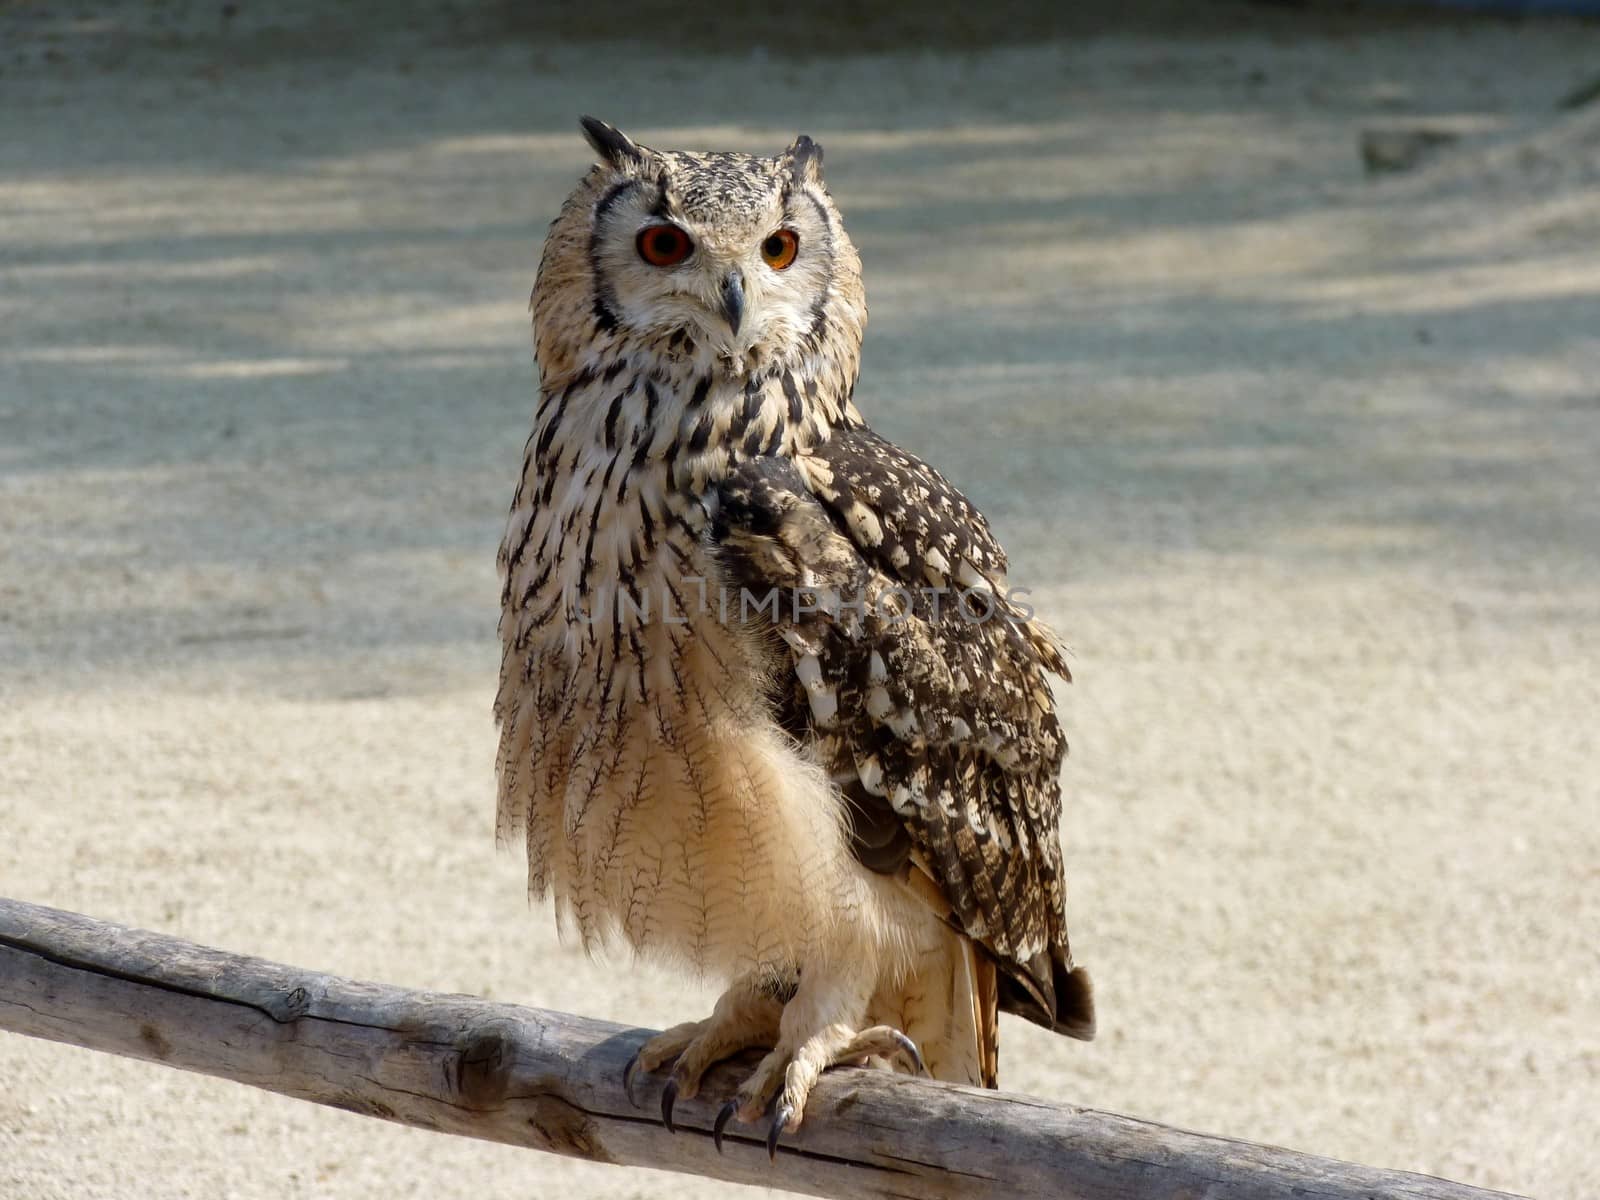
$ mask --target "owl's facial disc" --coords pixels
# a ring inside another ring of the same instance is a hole
[[[754,323],[745,319],[751,308],[746,283],[751,257],[736,243],[730,245],[715,229],[702,227],[692,233],[681,224],[651,217],[634,238],[638,259],[647,271],[618,270],[611,299],[624,323],[648,333],[687,328],[697,340],[717,345],[725,351],[742,351],[749,343],[740,333],[753,334]]]
[[[682,331],[737,369],[753,357],[782,360],[797,350],[826,298],[831,277],[831,237],[820,202],[771,160],[734,156],[659,155],[647,172],[622,178],[598,201],[590,249],[599,306],[621,326],[653,339]]]

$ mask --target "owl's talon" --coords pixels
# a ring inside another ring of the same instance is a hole
[[[793,1109],[788,1103],[779,1102],[765,1141],[770,1160],[775,1162],[778,1139],[781,1133],[793,1114]]]
[[[714,1145],[719,1154],[723,1152],[723,1142],[724,1130],[728,1122],[735,1114],[739,1106],[739,1100],[731,1099],[722,1106],[714,1122],[712,1130]]]
[[[629,1059],[622,1072],[622,1087],[631,1104],[638,1108],[637,1103],[633,1101],[631,1093],[631,1078],[639,1063],[641,1051],[636,1051]]]
[[[661,1102],[661,1111],[663,1123],[669,1133],[676,1133],[672,1118],[673,1108],[679,1092],[679,1084],[677,1078],[669,1078],[662,1093]]]
[[[924,1076],[928,1074],[928,1069],[918,1046],[910,1037],[898,1030],[893,1030],[891,1034],[893,1039],[899,1046],[902,1052],[910,1058],[916,1068],[916,1074]]]

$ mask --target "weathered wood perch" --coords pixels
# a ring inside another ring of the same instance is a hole
[[[200,1072],[416,1127],[513,1144],[602,1162],[646,1166],[830,1197],[984,1198],[988,1200],[1150,1200],[1180,1197],[1213,1200],[1490,1200],[1496,1193],[1419,1175],[1370,1168],[1029,1098],[856,1069],[833,1071],[817,1086],[801,1133],[781,1140],[775,1164],[754,1130],[731,1129],[722,1155],[712,1147],[711,1122],[733,1084],[727,1067],[712,1075],[698,1099],[678,1103],[672,1135],[656,1115],[660,1081],[635,1078],[631,1099],[622,1086],[622,1069],[648,1032],[576,1016],[356,981],[230,953],[45,907],[0,898],[0,1029]]]

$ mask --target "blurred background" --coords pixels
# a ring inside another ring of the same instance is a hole
[[[525,902],[521,853],[493,848],[496,547],[536,395],[526,305],[545,227],[589,160],[575,121],[589,111],[660,147],[776,151],[804,131],[826,146],[828,183],[863,254],[872,316],[857,403],[881,430],[940,467],[991,516],[1035,605],[1075,648],[1065,822],[1074,948],[1097,978],[1103,1033],[1087,1047],[1006,1019],[1001,1082],[1052,1099],[1560,1200],[1600,1192],[1592,1117],[1600,1108],[1600,486],[1600,24],[1379,4],[1138,3],[782,6],[30,2],[0,1],[0,892],[311,967],[657,1026],[700,1014],[709,996],[691,983],[558,945],[549,913]],[[749,1192],[428,1135],[138,1063],[0,1035],[0,1193],[9,1198],[581,1195],[661,1199]]]

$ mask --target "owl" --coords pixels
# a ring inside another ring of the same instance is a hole
[[[1011,1012],[1076,1039],[1094,1035],[1092,986],[1068,950],[1057,780],[1065,749],[1048,677],[1068,678],[1061,645],[1006,582],[1007,559],[982,515],[933,468],[873,432],[853,403],[866,317],[860,261],[822,178],[822,148],[803,135],[776,157],[652,150],[593,117],[581,125],[598,158],[551,224],[531,299],[540,395],[501,549],[503,658],[497,698],[499,837],[525,842],[531,893],[553,897],[559,922],[589,948],[618,943],[726,985],[709,1017],[672,1027],[643,1046],[628,1071],[661,1072],[664,1122],[715,1062],[755,1046],[767,1051],[715,1120],[718,1149],[729,1121],[765,1126],[767,1150],[800,1124],[812,1085],[828,1066],[853,1062],[997,1087],[999,1011]]]

